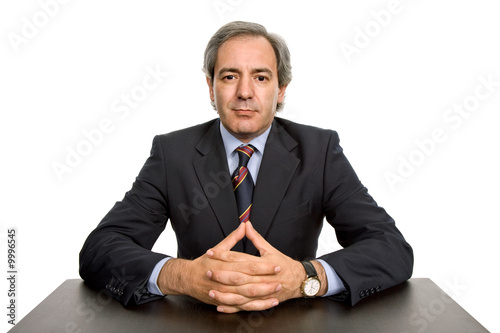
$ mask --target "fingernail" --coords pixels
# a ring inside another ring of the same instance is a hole
[[[209,297],[214,298],[215,296],[214,292],[212,291],[209,292]]]
[[[281,272],[281,267],[279,266],[278,265],[275,269],[275,273],[277,273]]]
[[[218,306],[217,309],[218,312],[224,312],[224,308],[222,306]]]
[[[207,250],[206,254],[209,256],[213,256],[213,254],[214,254],[212,250]]]
[[[276,289],[276,292],[280,291],[282,288],[281,284],[279,284]]]
[[[213,274],[210,270],[209,271],[208,270],[206,274],[208,278],[211,278]]]
[[[278,305],[279,303],[276,301],[272,303],[273,308],[274,307]]]

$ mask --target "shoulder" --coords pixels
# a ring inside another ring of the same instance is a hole
[[[301,124],[292,121],[277,117],[275,119],[277,126],[275,127],[281,128],[295,140],[300,144],[309,144],[313,145],[332,141],[338,144],[339,140],[338,133],[334,130],[321,128],[313,126]]]
[[[190,145],[196,145],[209,131],[214,130],[218,123],[220,121],[216,118],[204,123],[193,126],[186,128],[173,131],[168,133],[157,135],[154,139],[164,143],[175,144],[183,146]]]

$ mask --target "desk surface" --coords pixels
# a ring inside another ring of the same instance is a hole
[[[105,291],[98,292],[85,285],[81,280],[67,280],[8,332],[108,332],[149,332],[288,332],[454,332],[489,332],[429,279],[412,279],[400,285],[365,299],[353,307],[327,299],[298,299],[285,302],[273,309],[261,312],[245,312],[234,314],[223,314],[216,312],[215,307],[204,304],[192,298],[184,296],[168,296],[163,299],[132,308],[125,308],[117,302],[111,299]]]

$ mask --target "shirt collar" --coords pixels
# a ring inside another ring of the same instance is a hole
[[[242,142],[227,131],[220,121],[220,130],[225,149],[227,158],[238,147],[246,144]],[[269,135],[272,124],[267,130],[259,136],[250,141],[248,144],[252,144],[257,150],[259,153],[263,154],[266,142]]]

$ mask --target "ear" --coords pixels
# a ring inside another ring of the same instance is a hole
[[[210,98],[213,102],[215,100],[214,93],[214,89],[212,80],[208,77],[206,77],[206,81],[209,88]]]
[[[285,86],[281,86],[279,87],[278,98],[278,103],[283,103],[285,95],[285,90],[286,92],[287,85],[283,85]]]

